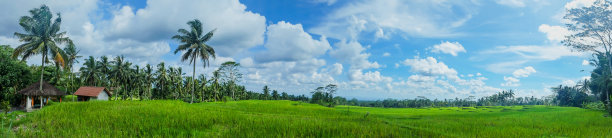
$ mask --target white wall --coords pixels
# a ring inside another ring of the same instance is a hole
[[[110,98],[109,97],[105,90],[104,90],[101,92],[100,93],[97,97],[98,98],[93,98],[92,96],[92,99],[98,100],[102,100],[106,101]]]

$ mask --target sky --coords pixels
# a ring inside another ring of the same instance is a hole
[[[165,63],[174,67],[181,67],[188,76],[193,70],[189,63],[180,61],[180,53],[173,54],[179,42],[170,38],[181,28],[188,28],[186,22],[195,19],[201,20],[205,31],[217,29],[209,43],[215,50],[217,58],[211,60],[210,66],[204,67],[200,61],[195,73],[209,75],[222,63],[228,61],[239,61],[244,76],[240,84],[245,85],[248,90],[260,92],[264,85],[281,92],[298,95],[307,95],[317,87],[335,83],[339,88],[337,95],[361,100],[398,99],[411,99],[422,96],[432,99],[479,97],[490,95],[503,90],[516,90],[516,96],[532,96],[539,97],[551,95],[551,87],[561,85],[575,85],[578,81],[588,78],[593,67],[587,64],[592,54],[576,52],[560,43],[570,32],[565,27],[563,17],[568,9],[589,6],[594,0],[403,0],[180,0],[35,0],[21,1],[1,0],[0,5],[0,44],[8,44],[14,47],[23,44],[12,34],[23,31],[18,24],[19,17],[29,15],[28,10],[47,4],[54,13],[60,13],[62,18],[62,28],[74,42],[84,57],[116,56],[124,55],[128,61],[138,65]],[[28,59],[29,64],[40,65],[40,56]],[[75,71],[81,66],[83,59],[78,59],[82,62],[76,64]]]

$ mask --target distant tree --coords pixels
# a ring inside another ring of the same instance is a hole
[[[264,100],[268,100],[268,97],[270,97],[270,93],[269,95],[270,90],[267,85],[263,87],[263,96]]]
[[[284,100],[289,100],[289,96],[286,92],[282,92],[281,95],[281,99]]]
[[[234,99],[236,99],[235,94],[235,90],[234,89],[237,82],[241,82],[240,81],[242,77],[242,73],[239,72],[240,63],[238,63],[233,61],[223,62],[219,69],[218,69],[223,79],[222,80],[229,85],[230,91],[232,95],[231,97]]]
[[[280,96],[277,90],[273,90],[272,92],[272,96],[273,100],[279,100],[280,98]]]
[[[47,61],[50,54],[57,63],[65,63],[64,58],[66,56],[63,50],[57,44],[64,44],[73,45],[72,40],[65,36],[66,32],[59,32],[62,19],[60,14],[57,12],[57,18],[52,22],[53,16],[50,10],[46,5],[43,5],[39,8],[35,8],[29,11],[31,16],[22,16],[19,21],[19,25],[24,29],[25,33],[21,33],[15,32],[14,35],[18,37],[21,42],[26,42],[23,44],[18,46],[14,51],[12,58],[19,57],[19,56],[24,60],[34,55],[41,54],[41,71],[44,72],[44,66]],[[43,92],[43,83],[40,84],[39,90]],[[42,82],[43,80],[42,72],[39,80]]]
[[[566,26],[569,31],[574,32],[563,41],[564,45],[565,45],[579,51],[601,53],[605,56],[606,59],[612,59],[612,18],[610,15],[612,12],[612,2],[605,0],[598,0],[591,6],[573,9],[569,9],[564,19],[571,21]],[[605,91],[603,97],[605,98],[604,103],[607,107],[608,111],[612,114],[612,108],[610,104],[610,91]],[[607,74],[612,74],[612,66],[607,66]],[[608,65],[612,64],[612,60],[607,60]],[[611,75],[603,75],[607,77]]]
[[[195,68],[197,60],[198,58],[204,63],[204,67],[209,64],[209,58],[215,58],[215,52],[213,48],[205,43],[211,39],[215,30],[210,31],[203,35],[202,24],[198,19],[194,20],[186,23],[190,26],[189,31],[185,29],[179,29],[178,31],[180,34],[172,37],[172,39],[177,39],[181,43],[174,52],[176,54],[181,51],[185,51],[182,56],[181,60],[184,61],[190,60],[190,64],[193,64],[193,69],[192,78],[196,78],[195,77],[195,73],[196,69]],[[190,103],[193,103],[193,96],[195,92],[195,86],[191,94],[192,95]],[[195,84],[195,79],[193,81]]]
[[[80,74],[80,76],[83,81],[86,85],[95,86],[100,74],[97,67],[95,59],[93,56],[89,56],[89,58],[85,59],[85,61],[83,65],[80,69],[81,76]]]

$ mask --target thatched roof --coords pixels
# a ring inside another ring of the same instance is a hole
[[[40,86],[40,82],[37,82],[19,91],[18,93],[23,95],[32,96],[61,96],[65,95],[65,92],[61,91],[52,85],[46,82],[43,82],[43,92],[42,92],[39,90]]]

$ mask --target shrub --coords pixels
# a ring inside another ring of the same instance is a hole
[[[604,111],[605,109],[605,104],[604,106],[603,102],[599,101],[595,102],[591,102],[583,104],[582,107],[586,109],[599,110]]]

